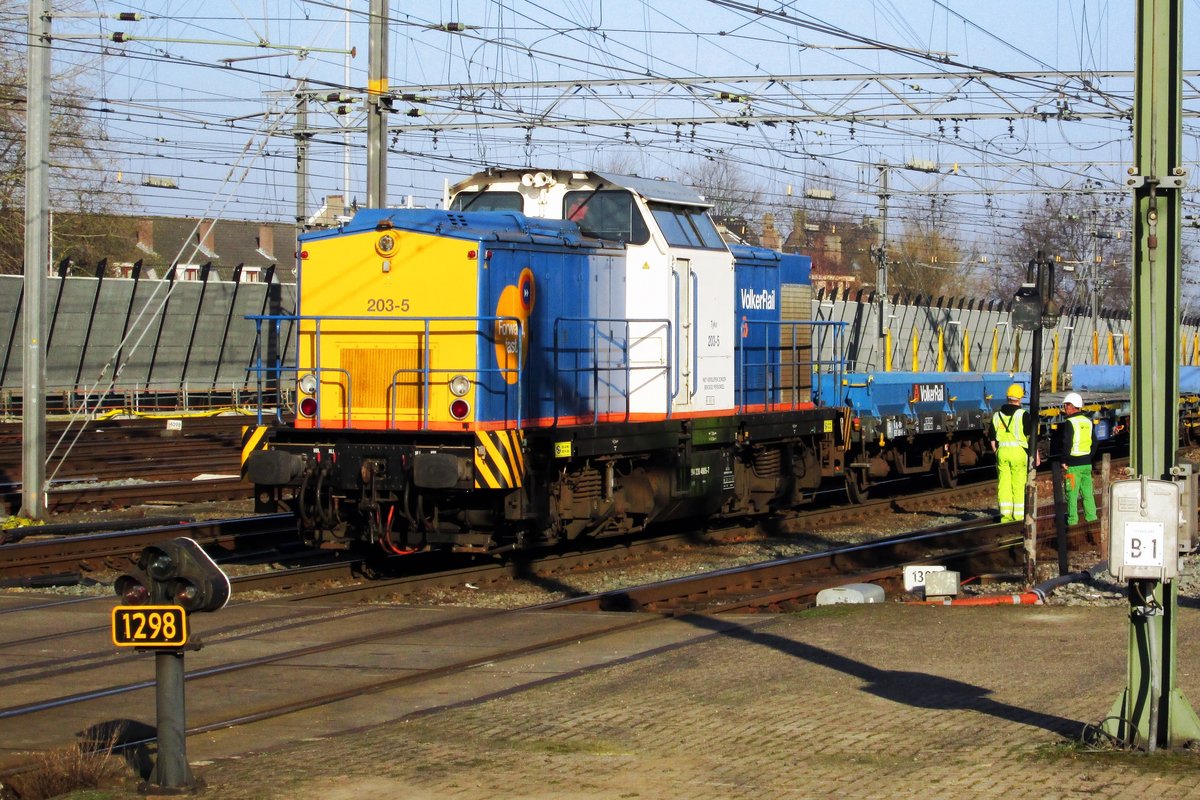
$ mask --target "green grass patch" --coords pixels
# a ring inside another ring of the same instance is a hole
[[[867,607],[872,604],[860,604],[839,603],[829,605],[819,606],[794,612],[796,614],[809,618],[836,618],[845,617],[856,613],[861,609]]]
[[[1158,774],[1184,772],[1194,773],[1200,766],[1200,751],[1188,748],[1167,750],[1159,750],[1152,754],[1143,751],[1097,746],[1077,741],[1064,741],[1040,745],[1024,756],[1031,760],[1044,763],[1058,763],[1063,762],[1092,764],[1116,767],[1141,772]]]

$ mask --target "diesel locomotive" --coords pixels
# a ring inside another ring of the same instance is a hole
[[[294,422],[256,427],[245,438],[243,473],[255,486],[259,511],[291,510],[306,542],[330,548],[372,543],[391,554],[436,549],[486,554],[586,537],[624,535],[664,521],[766,514],[808,502],[823,484],[844,483],[857,500],[879,476],[926,471],[951,481],[983,452],[983,430],[1006,385],[1029,376],[998,372],[958,376],[849,373],[843,355],[844,324],[814,319],[809,257],[724,242],[703,197],[678,183],[605,173],[527,169],[487,171],[455,185],[444,209],[368,209],[336,229],[309,232],[299,239],[296,313],[256,318],[261,331],[282,331],[294,358],[263,360],[256,366],[262,382],[294,391]]]

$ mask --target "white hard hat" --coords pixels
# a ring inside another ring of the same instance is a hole
[[[1083,402],[1081,395],[1075,392],[1071,392],[1064,396],[1063,403],[1065,405],[1069,404],[1077,408],[1082,408]]]

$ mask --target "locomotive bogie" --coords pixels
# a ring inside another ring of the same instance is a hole
[[[640,530],[651,524],[675,520],[762,515],[810,501],[823,478],[822,454],[833,451],[832,433],[752,445],[740,443],[732,430],[732,437],[714,445],[697,447],[690,438],[681,438],[674,447],[614,455],[576,456],[557,463],[549,491],[550,518],[566,540],[585,535],[597,538]],[[579,451],[592,450],[585,445]]]

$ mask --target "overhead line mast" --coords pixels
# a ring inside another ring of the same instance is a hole
[[[46,487],[45,351],[43,314],[50,238],[49,207],[51,24],[51,0],[31,0],[28,13],[28,68],[25,184],[26,188],[23,309],[24,321],[24,342],[22,368],[22,499],[21,516],[35,520],[44,520],[47,510]]]
[[[387,182],[387,147],[388,127],[387,117],[391,108],[391,98],[388,91],[387,63],[388,59],[388,0],[371,0],[370,15],[367,111],[367,207],[380,209],[386,205]]]
[[[1159,568],[1158,578],[1144,577],[1138,572],[1128,581],[1130,616],[1127,685],[1102,724],[1105,731],[1131,744],[1144,744],[1148,752],[1200,739],[1200,720],[1176,684],[1176,616],[1178,603],[1176,538],[1161,534],[1181,512],[1171,507],[1161,520],[1147,511],[1154,506],[1150,482],[1169,482],[1177,473],[1178,429],[1182,198],[1188,175],[1182,159],[1182,0],[1138,0],[1136,10],[1136,45],[1135,162],[1125,182],[1133,191],[1133,274],[1130,461],[1133,477],[1142,479],[1137,523],[1111,524],[1113,541],[1110,570],[1119,575],[1154,540],[1161,549],[1144,565]],[[1125,507],[1109,508],[1110,516],[1126,511],[1137,516],[1139,504],[1131,501]],[[1197,513],[1184,502],[1182,513]]]

